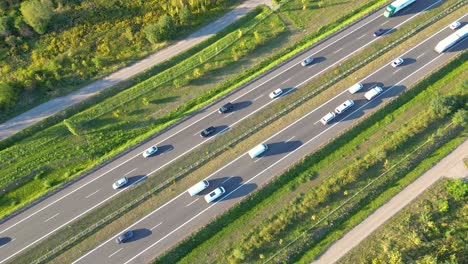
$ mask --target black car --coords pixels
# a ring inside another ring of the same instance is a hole
[[[375,36],[373,37],[377,37],[382,35],[387,31],[384,29],[377,29],[379,30],[375,31],[373,35]]]
[[[218,112],[221,113],[226,113],[230,111],[231,109],[232,111],[233,105],[232,103],[228,103],[224,105],[220,108],[219,108]]]
[[[125,243],[126,241],[132,237],[133,237],[134,233],[133,231],[128,231],[124,233],[116,238],[116,243],[121,244],[121,243]]]
[[[207,137],[214,133],[216,129],[214,129],[216,128],[212,126],[210,127],[209,127],[202,131],[201,134],[202,137]]]

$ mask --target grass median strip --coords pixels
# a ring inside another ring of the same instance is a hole
[[[100,231],[98,235],[90,237],[90,240],[87,239],[76,248],[77,252],[71,253],[73,255],[80,251],[82,252],[88,248],[102,240],[104,237],[108,237],[116,232],[115,230],[119,230],[127,223],[135,220],[130,219],[137,219],[145,214],[145,210],[146,212],[165,199],[160,197],[168,197],[174,194],[184,190],[185,187],[188,186],[204,175],[207,175],[211,169],[217,166],[223,162],[219,160],[215,160],[207,165],[208,169],[200,170],[199,175],[197,172],[195,175],[188,178],[187,181],[181,182],[178,181],[176,185],[171,185],[169,189],[165,193],[166,196],[159,196],[158,193],[159,198],[151,199],[144,202],[141,206],[144,208],[143,211],[139,210],[139,212],[133,211],[122,219],[118,221],[114,224],[108,228],[107,227]],[[233,155],[237,155],[241,153],[250,146],[252,145],[252,142],[257,142],[260,140],[262,140],[257,137],[248,140],[247,142],[243,142],[240,147],[235,147],[237,148],[232,150],[235,152],[230,151],[221,158],[225,159]],[[193,163],[194,159],[204,155],[207,149],[197,152],[185,159],[186,162]],[[101,215],[106,215],[106,212],[111,212],[117,208],[121,202],[119,198],[113,204],[117,206],[113,207],[109,207],[104,210],[100,210]],[[91,223],[100,219],[102,219],[98,216],[94,215],[82,222]],[[174,173],[179,171],[181,167],[175,167],[171,169],[174,172],[166,171],[162,175],[170,175]],[[154,186],[158,183],[152,181],[158,179],[149,179],[153,182],[148,182],[148,185]],[[206,147],[209,149],[218,147],[214,144]],[[259,114],[256,118],[264,118],[265,114]],[[54,244],[48,244],[47,248],[52,249]],[[78,225],[87,226],[90,224],[79,223]],[[256,120],[251,120],[250,122],[258,122],[258,119]],[[250,123],[246,124],[247,128],[251,126]],[[226,140],[229,140],[231,136],[227,136]],[[122,196],[123,201],[128,200],[128,198],[123,198]],[[72,230],[65,231],[70,234]],[[83,230],[83,227],[75,229]],[[57,236],[59,237],[65,235],[62,234]],[[65,259],[59,258],[60,261]],[[289,119],[287,120],[292,120],[295,118]],[[377,60],[375,63],[379,63]],[[438,10],[433,11],[437,12]],[[409,27],[412,25],[408,25]],[[326,94],[324,98],[327,96]],[[272,129],[275,130],[276,128]]]
[[[460,58],[413,88],[413,90],[381,109],[361,124],[344,134],[320,151],[312,155],[261,190],[201,230],[164,256],[159,259],[157,263],[177,262],[188,263],[200,258],[207,259],[207,262],[228,263],[262,263],[281,249],[282,253],[271,261],[277,263],[298,261],[308,263],[338,237],[332,231],[343,231],[341,223],[367,206],[369,202],[401,178],[405,177],[420,162],[442,145],[454,138],[459,142],[466,138],[460,126],[447,126],[453,114],[464,105],[460,101],[466,100],[467,95],[463,88],[463,72],[466,72],[466,56]],[[369,180],[387,170],[394,164],[416,148],[426,142],[428,137],[430,143],[389,173],[366,192],[372,196],[361,195],[334,214],[328,216],[333,210],[368,184]],[[439,112],[438,101],[443,97],[450,98],[459,98],[457,107],[453,108],[454,112]],[[303,239],[285,248],[288,243],[303,233],[307,233]],[[248,233],[235,232],[243,226],[250,226]],[[314,226],[319,220],[328,215],[319,225]],[[428,100],[434,108],[426,108]],[[435,94],[439,94],[440,98],[433,100]],[[427,109],[417,114],[417,109]],[[442,75],[447,77],[436,82]]]

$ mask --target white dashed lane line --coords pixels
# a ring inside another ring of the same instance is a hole
[[[94,192],[86,196],[85,198],[88,198],[100,191],[100,189],[99,189]]]
[[[47,222],[60,214],[61,213],[58,213],[49,218],[44,221],[45,222]]]

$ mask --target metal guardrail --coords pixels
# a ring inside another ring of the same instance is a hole
[[[276,114],[271,116],[223,146],[187,167],[183,169],[174,176],[159,184],[155,187],[141,195],[137,198],[121,207],[120,209],[108,215],[71,238],[46,253],[31,263],[37,264],[46,261],[57,253],[71,245],[75,242],[85,237],[111,220],[120,216],[129,210],[147,199],[155,193],[186,175],[216,156],[240,142],[266,126],[280,118],[312,98],[319,93],[341,80],[365,65],[388,51],[394,47],[441,18],[447,15],[466,4],[468,0],[463,0],[447,8],[435,16],[428,20],[398,39],[392,42],[380,50],[329,81],[285,107],[281,111]]]

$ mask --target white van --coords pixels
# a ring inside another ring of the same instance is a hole
[[[365,95],[364,95],[367,100],[371,100],[379,94],[383,92],[383,89],[380,87],[378,86],[374,88],[365,93]]]
[[[355,84],[348,89],[348,91],[352,94],[353,94],[359,91],[363,88],[363,85],[361,83],[357,83]]]
[[[322,124],[326,125],[327,124],[333,119],[337,116],[332,112],[329,112],[329,113],[325,115],[325,116],[320,119],[322,120],[320,120]]]
[[[335,110],[336,115],[337,114],[341,114],[342,113],[348,109],[352,106],[354,105],[354,101],[350,99],[347,100],[343,103],[338,106]]]
[[[202,180],[188,189],[187,192],[191,195],[189,196],[194,196],[196,195],[205,189],[209,186],[209,182],[206,180]]]
[[[218,198],[225,193],[225,190],[222,186],[217,188],[211,192],[209,194],[205,195],[204,199],[205,199],[207,203],[211,203],[212,202]]]
[[[252,159],[253,158],[257,157],[267,150],[268,148],[266,144],[259,144],[248,152],[248,153]]]

